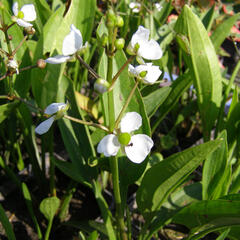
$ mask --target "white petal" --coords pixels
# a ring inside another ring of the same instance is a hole
[[[18,14],[18,2],[15,2],[12,7],[12,10],[15,16],[19,15]]]
[[[141,115],[136,112],[128,112],[121,120],[120,124],[120,128],[121,132],[127,132],[129,133],[136,130],[140,128],[142,124],[142,119]]]
[[[117,155],[119,148],[120,150],[120,145],[117,138],[114,134],[108,134],[110,135],[106,135],[99,143],[97,147],[97,152],[99,153],[103,153],[104,155],[104,156],[108,157]]]
[[[132,2],[129,4],[130,9],[131,8],[134,13],[138,13],[140,11],[141,5],[140,3]]]
[[[152,66],[152,63],[148,63],[144,65],[140,65],[135,68],[135,70],[138,76],[141,72],[146,71],[147,71],[147,72],[146,76],[142,78],[143,81],[148,84],[152,84],[156,81],[157,81],[161,74],[162,73],[158,66]]]
[[[59,111],[67,107],[67,104],[63,103],[53,103],[48,106],[47,107],[44,112],[46,114],[51,115],[58,112]]]
[[[139,42],[140,47],[139,47],[138,51],[138,55],[146,59],[151,60],[156,60],[161,58],[163,54],[159,44],[154,40],[152,39],[149,41],[143,41]]]
[[[54,121],[54,116],[53,116],[49,118],[41,123],[41,124],[36,127],[35,131],[36,133],[41,135],[42,134],[46,133],[49,129],[53,123]]]
[[[25,27],[29,27],[33,26],[33,25],[19,18],[17,20],[17,24],[20,26]]]
[[[56,55],[58,56],[48,58],[44,61],[51,64],[60,64],[65,62],[71,58],[70,56]]]
[[[151,138],[148,136],[144,134],[138,134],[132,136],[129,145],[125,147],[125,152],[127,156],[132,162],[137,163],[141,163],[147,156],[150,152],[154,144]]]
[[[33,4],[28,4],[24,5],[21,9],[21,10],[24,14],[23,20],[29,22],[34,21],[36,18],[36,13],[35,8]]]
[[[150,34],[149,30],[143,27],[144,26],[139,26],[137,31],[133,34],[131,41],[132,48],[134,48],[135,44],[138,43],[140,44],[141,41],[145,41],[144,42],[149,40],[149,36]]]
[[[79,50],[81,49],[82,45],[82,36],[80,30],[79,30],[72,24],[70,28],[71,29],[69,34],[65,37],[63,43],[62,52],[64,56],[71,55],[75,53]]]
[[[136,77],[137,75],[137,73],[134,66],[130,64],[129,63],[128,69],[129,75],[132,77]]]

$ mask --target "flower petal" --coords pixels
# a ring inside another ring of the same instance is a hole
[[[154,144],[151,138],[148,136],[144,134],[138,134],[132,136],[129,145],[125,147],[125,152],[127,156],[132,162],[137,163],[141,163],[147,156],[150,152]]]
[[[152,39],[149,41],[143,41],[139,42],[140,47],[139,47],[138,51],[138,55],[146,59],[151,60],[156,60],[161,58],[163,54],[159,44],[154,40]]]
[[[72,24],[70,28],[71,29],[69,34],[65,37],[63,43],[62,52],[64,56],[71,55],[75,53],[79,50],[81,49],[83,43],[82,36],[80,30],[79,30]]]
[[[15,2],[12,7],[12,10],[15,16],[19,15],[18,14],[18,2]]]
[[[144,42],[149,40],[150,31],[142,26],[139,26],[137,31],[133,34],[131,41],[132,48],[134,48],[135,44],[137,43],[141,44],[142,41],[144,41]]]
[[[54,114],[63,109],[67,107],[67,104],[63,103],[53,103],[49,105],[48,105],[44,112],[46,114],[50,115]]]
[[[34,21],[36,18],[36,13],[35,8],[33,4],[28,4],[24,5],[21,9],[21,10],[24,14],[23,20],[29,22]]]
[[[35,132],[40,135],[41,135],[47,132],[53,123],[54,121],[54,116],[51,117],[44,121],[36,127]]]
[[[142,124],[142,119],[141,115],[136,112],[128,112],[121,120],[120,124],[120,128],[121,132],[127,132],[129,133],[136,130],[140,128]]]
[[[19,26],[25,27],[29,27],[33,26],[33,25],[19,18],[18,17],[17,21],[16,21]]]
[[[70,56],[56,55],[58,56],[48,58],[44,61],[47,63],[54,64],[60,64],[65,62],[71,58]]]
[[[104,155],[104,156],[108,157],[117,155],[119,148],[120,150],[120,145],[117,139],[117,138],[118,137],[113,134],[108,134],[110,135],[106,135],[99,143],[97,147],[97,152],[99,153],[103,153]]]
[[[152,66],[152,63],[148,63],[144,65],[140,65],[134,68],[136,72],[138,77],[140,74],[140,73],[145,71],[147,72],[146,76],[141,78],[143,81],[144,82],[148,84],[152,84],[156,81],[157,81],[160,76],[162,72],[159,68],[158,66]]]
[[[128,69],[129,75],[132,77],[136,77],[137,75],[137,73],[134,66],[130,64],[129,63]]]

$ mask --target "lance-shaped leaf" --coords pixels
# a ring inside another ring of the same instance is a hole
[[[219,146],[222,140],[214,140],[216,141],[211,141],[175,154],[155,165],[146,172],[144,176],[140,186],[137,192],[137,203],[140,211],[144,213],[145,212],[152,212],[158,210],[167,197],[180,183],[184,181],[189,174],[196,169],[199,164],[213,151]]]
[[[187,226],[191,231],[190,235],[188,239],[199,239],[208,233],[211,232],[222,229],[225,229],[231,226],[240,225],[240,216],[239,218],[240,210],[240,201],[224,200],[219,200],[202,201],[191,204],[183,209],[174,217],[173,222],[183,224]]]
[[[188,40],[189,44],[189,51],[190,56],[186,56],[185,60],[189,68],[193,78],[194,87],[196,87],[198,104],[203,124],[203,128],[205,139],[209,139],[211,129],[214,125],[216,119],[218,115],[218,109],[220,106],[221,101],[222,91],[221,75],[217,56],[213,45],[204,26],[201,21],[191,10],[187,5],[185,5],[181,14],[179,17],[175,26],[175,31],[179,34],[186,36]]]

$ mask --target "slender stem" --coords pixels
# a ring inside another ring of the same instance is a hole
[[[43,239],[48,240],[49,238],[50,232],[52,227],[53,219],[54,218],[51,218],[48,223],[47,229],[45,234],[45,238]]]
[[[109,120],[109,128],[110,132],[113,132],[114,128],[115,118],[114,99],[113,91],[109,92],[108,93],[108,104]],[[110,84],[112,79],[113,63],[113,58],[114,57],[110,56],[108,58],[108,66],[107,79]]]
[[[21,42],[19,44],[14,50],[11,55],[14,56],[18,50],[26,40],[28,36],[29,35],[25,35]]]
[[[80,55],[76,54],[76,56],[80,63],[83,64],[86,69],[91,73],[93,77],[97,79],[101,77],[93,70],[95,69],[93,69],[84,61]]]
[[[113,88],[116,81],[122,72],[129,63],[133,60],[135,56],[133,55],[128,59],[126,60],[128,61],[126,61],[115,75],[112,80],[112,82],[108,90],[109,91],[111,91]]]
[[[139,80],[136,80],[135,84],[130,93],[126,102],[118,116],[118,117],[115,123],[115,129],[118,128],[118,124],[119,124],[123,114],[124,114],[124,113],[130,102],[137,87],[139,83]]]
[[[75,122],[86,125],[96,127],[101,129],[107,132],[109,132],[109,129],[106,127],[102,125],[96,123],[84,121],[67,115],[64,115],[64,118],[68,119]]]
[[[121,239],[123,240],[127,240],[127,235],[125,231],[124,217],[123,215],[120,191],[119,180],[119,173],[118,164],[118,160],[116,156],[112,156],[114,157],[111,157],[110,162],[111,169],[113,181],[113,189],[115,198],[116,206],[116,215],[118,226],[120,233]]]
[[[7,35],[7,30],[4,29],[4,33],[6,42],[7,43],[8,51],[10,53],[8,53],[11,57],[12,53],[12,49],[10,44],[10,40],[8,34]]]

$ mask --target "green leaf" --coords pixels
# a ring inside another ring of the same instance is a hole
[[[80,181],[88,185],[91,180],[97,177],[97,172],[96,168],[91,167],[87,164],[89,157],[96,156],[94,147],[91,141],[91,137],[88,128],[84,125],[76,123],[67,119],[63,118],[63,119],[58,120],[58,125],[60,129],[63,140],[68,153],[71,160],[71,163],[64,162],[60,161],[56,161],[56,163],[65,174],[71,177],[71,171],[73,171],[72,175],[74,180]],[[71,105],[68,111],[71,116],[82,120],[81,111],[77,104],[75,91],[71,82],[70,84],[67,93],[68,98]],[[79,174],[79,177],[75,176]]]
[[[202,201],[194,203],[186,207],[179,211],[173,219],[173,222],[183,224],[191,229],[191,233],[189,239],[193,240],[194,239],[198,239],[203,236],[210,232],[217,231],[215,230],[225,229],[231,226],[240,225],[240,216],[239,218],[240,210],[240,201],[218,200],[211,200],[207,201]]]
[[[41,212],[45,217],[48,221],[51,221],[54,217],[60,205],[60,201],[57,197],[53,196],[55,197],[51,197],[43,199],[41,203],[40,204],[40,210]]]
[[[98,239],[98,235],[97,231],[93,231],[87,239],[88,240],[97,240]]]
[[[167,197],[191,172],[195,170],[200,163],[213,151],[218,147],[219,147],[222,141],[220,140],[214,140],[216,141],[211,141],[192,148],[187,149],[182,152],[174,154],[161,162],[155,165],[146,172],[144,176],[140,186],[137,192],[137,196],[136,198],[139,209],[142,213],[147,212],[152,212],[158,210]]]
[[[17,107],[18,103],[19,102],[11,102],[13,103],[8,103],[1,105],[0,106],[0,123],[2,123],[5,119],[9,117],[13,110]]]
[[[193,183],[193,184],[182,187],[174,192],[162,206],[158,212],[157,212],[156,216],[148,228],[149,230],[146,239],[151,239],[152,235],[166,224],[166,222],[170,221],[178,211],[187,205],[194,202],[201,200],[202,185],[199,183]]]
[[[231,111],[228,116],[228,118],[225,127],[227,131],[228,135],[228,139],[229,149],[230,149],[235,145],[240,133],[239,120],[240,122],[239,116],[240,102],[238,102]]]
[[[33,221],[37,232],[38,234],[38,238],[41,239],[42,239],[42,235],[40,227],[37,221],[37,219],[34,213],[33,208],[31,196],[27,186],[25,183],[22,183],[22,190],[23,194],[28,210]]]
[[[6,233],[7,236],[9,240],[16,240],[15,235],[13,231],[12,227],[5,213],[5,211],[0,203],[0,220],[2,224],[4,229],[5,229]]]
[[[186,4],[177,21],[175,27],[175,31],[180,34],[184,35],[188,38],[189,42],[190,52],[190,57],[188,57],[187,63],[193,78],[193,82],[197,92],[197,99],[203,125],[203,131],[205,139],[209,139],[212,128],[218,115],[218,110],[220,106],[221,102],[222,94],[222,88],[221,75],[217,56],[214,48],[206,30],[201,21],[191,10]]]
[[[170,86],[171,90],[168,96],[165,101],[161,104],[161,108],[159,108],[158,113],[159,117],[154,124],[152,130],[152,132],[154,132],[159,124],[172,109],[178,101],[181,96],[190,86],[192,82],[191,76],[189,72],[187,72],[177,78]]]
[[[217,199],[222,196],[226,194],[228,190],[228,184],[226,185],[223,183],[229,182],[230,178],[228,173],[231,172],[231,167],[228,163],[228,152],[227,137],[227,133],[228,132],[224,131],[218,136],[218,139],[223,139],[219,148],[218,148],[213,152],[209,155],[204,163],[203,174],[202,178],[203,190],[203,200],[206,200]]]
[[[225,39],[230,33],[230,31],[232,27],[235,23],[240,17],[240,13],[236,14],[235,14],[226,20],[219,24],[212,34],[211,37],[212,42],[216,50],[218,50]]]
[[[143,99],[145,107],[148,117],[151,117],[161,105],[165,100],[168,96],[171,91],[171,88],[169,87],[163,87],[165,88],[160,88],[155,91],[154,91],[145,97]]]
[[[203,18],[202,20],[203,24],[208,32],[209,32],[212,26],[212,25],[214,18],[215,8],[215,4],[207,11],[206,12],[206,13]]]
[[[51,17],[45,26],[43,31],[44,35],[44,53],[47,52],[53,53],[54,49],[56,49],[58,53],[62,53],[62,46],[63,40],[67,34],[69,34],[71,24],[74,24],[76,28],[80,29],[83,37],[83,41],[85,42],[89,40],[91,35],[94,21],[96,4],[96,1],[92,0],[72,0],[68,9],[64,16],[63,15],[64,10],[64,6],[60,7]]]

